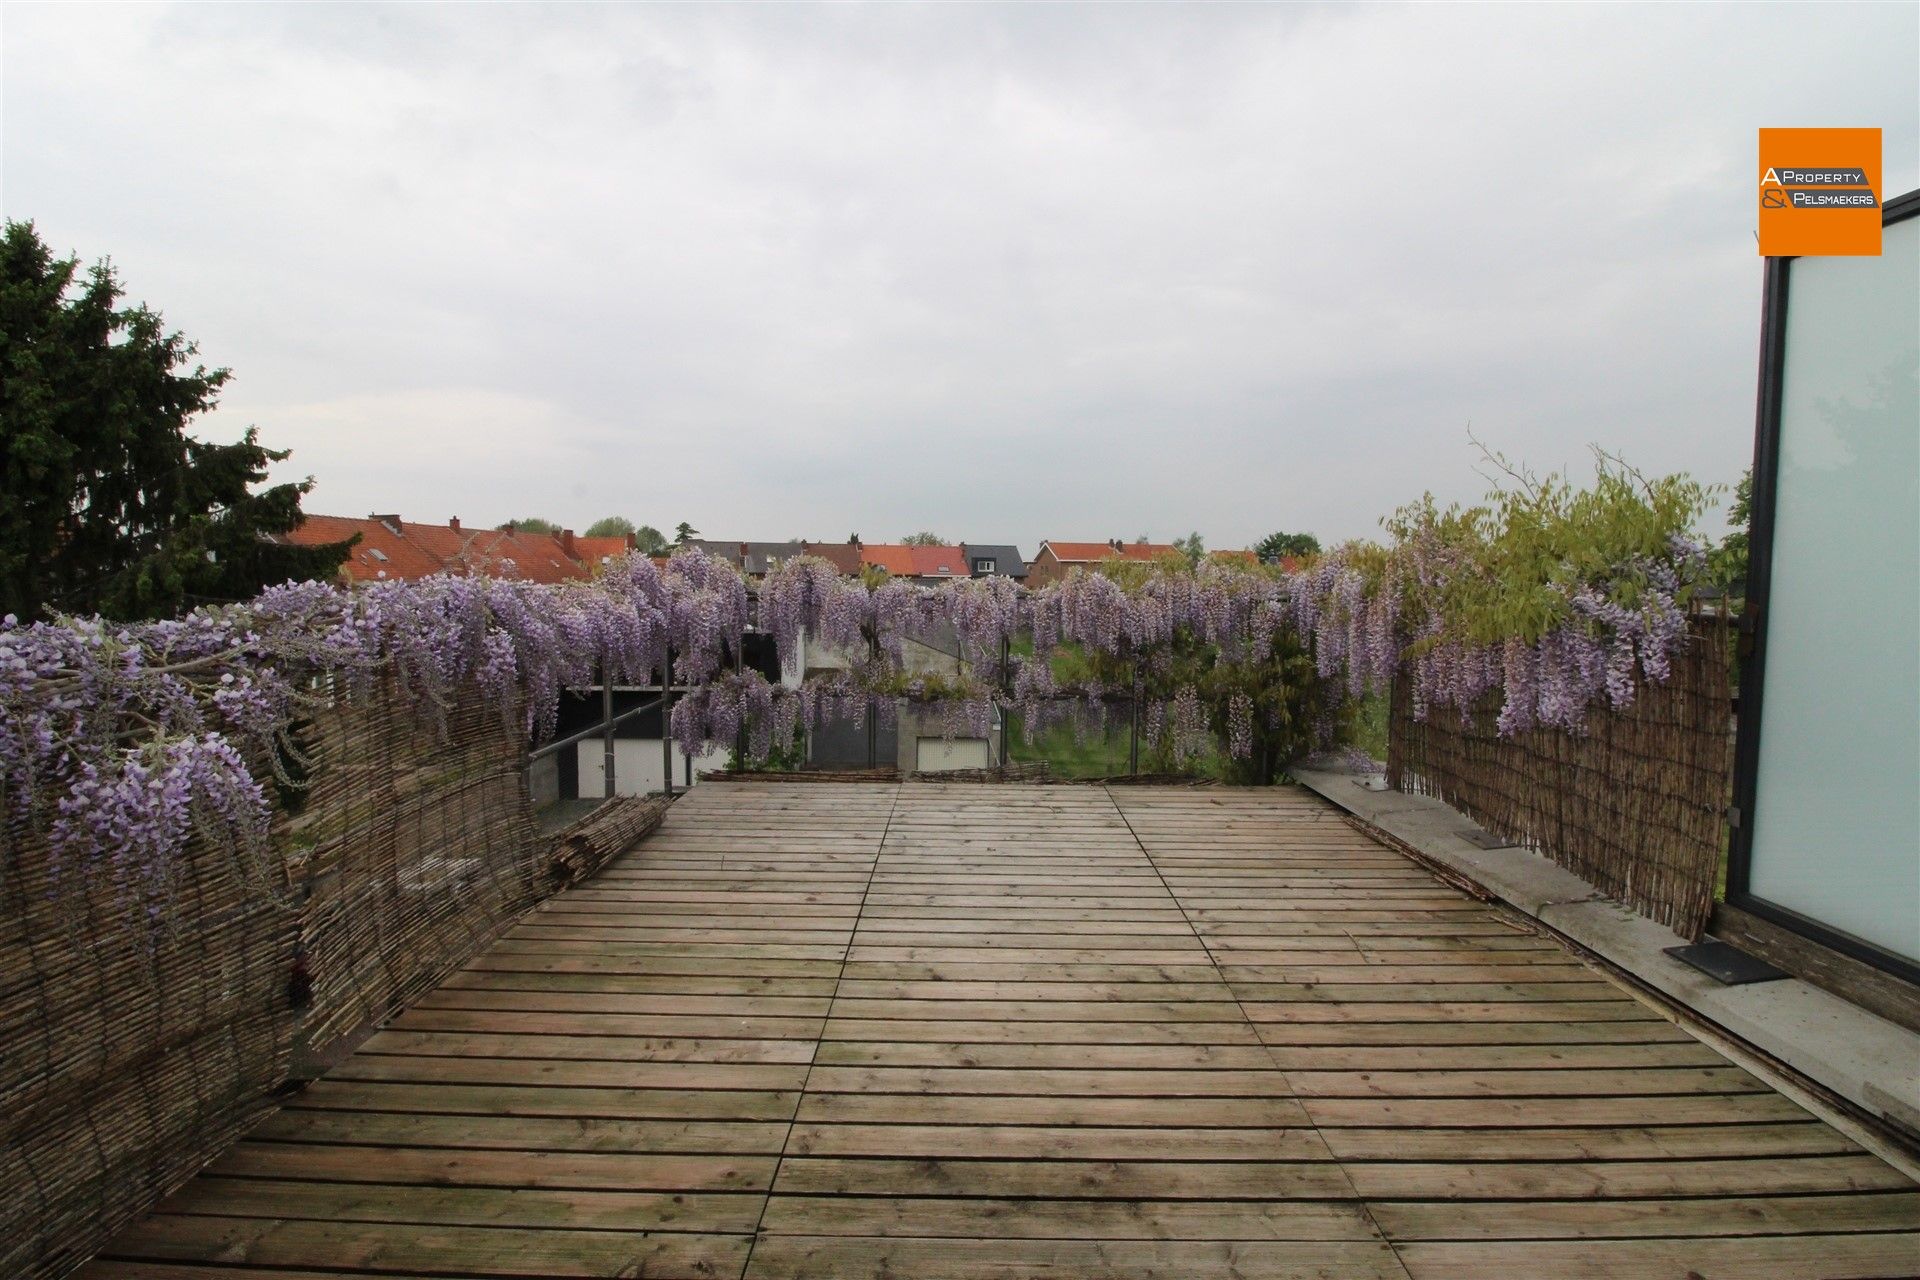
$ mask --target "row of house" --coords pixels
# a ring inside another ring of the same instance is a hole
[[[286,539],[297,545],[322,545],[359,537],[342,566],[342,575],[356,582],[419,578],[442,572],[492,574],[549,583],[589,578],[607,561],[635,548],[631,536],[584,537],[567,530],[550,533],[515,528],[467,529],[455,518],[443,525],[403,521],[398,514],[375,514],[362,518],[310,515]],[[1101,542],[1043,541],[1031,562],[1012,544],[961,543],[934,546],[861,542],[858,538],[836,543],[801,541],[767,542],[694,539],[688,544],[736,565],[749,580],[762,578],[785,562],[801,556],[819,557],[850,576],[872,569],[925,584],[968,577],[1003,576],[1035,586],[1062,579],[1074,568],[1094,568],[1111,558],[1148,562],[1177,553],[1171,544],[1113,539]],[[1214,555],[1252,557],[1250,552],[1222,552]]]
[[[1179,553],[1172,544],[1113,539],[1097,542],[1044,540],[1030,562],[1014,544],[965,543],[926,545],[867,543],[854,538],[841,543],[799,542],[736,542],[696,539],[690,544],[733,563],[749,578],[761,577],[789,559],[804,555],[825,559],[849,575],[876,568],[892,576],[927,583],[966,577],[1004,576],[1035,586],[1062,579],[1074,568],[1094,569],[1110,559],[1149,562]],[[1220,552],[1214,556],[1253,558],[1251,552]]]
[[[398,514],[377,514],[362,518],[309,515],[285,539],[292,544],[312,546],[331,544],[359,537],[341,568],[342,576],[357,582],[421,578],[444,572],[514,577],[545,583],[590,578],[604,562],[633,548],[630,537],[584,537],[567,530],[552,534],[519,529],[512,525],[497,529],[467,529],[456,517],[443,525],[403,521]]]
[[[1030,570],[1018,548],[1009,544],[979,544],[923,545],[868,543],[853,538],[836,544],[807,541],[771,542],[736,542],[696,539],[689,544],[738,566],[748,578],[759,578],[787,561],[804,555],[826,560],[848,576],[876,568],[892,576],[925,583],[969,577],[1002,576],[1025,581]]]

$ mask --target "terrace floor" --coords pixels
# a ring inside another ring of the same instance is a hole
[[[1041,786],[721,783],[702,786],[674,805],[663,827],[591,882],[554,898],[138,1224],[83,1274],[95,1280],[252,1280],[299,1276],[1111,1277],[1862,1277],[1920,1273],[1920,1194],[1913,1183],[1572,956],[1363,836],[1305,791]]]

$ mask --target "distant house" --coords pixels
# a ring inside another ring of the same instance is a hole
[[[1028,567],[1017,547],[1012,545],[967,543],[962,546],[970,577],[1001,576],[1023,581],[1028,577]]]
[[[803,544],[807,555],[826,560],[842,573],[851,576],[857,576],[862,570],[861,544],[856,540],[852,539],[842,543],[823,543],[807,542]]]
[[[751,578],[761,578],[774,571],[787,562],[806,554],[804,543],[796,541],[779,542],[747,542],[742,544],[743,560],[743,570]]]
[[[599,563],[599,544],[623,540],[578,538],[569,530],[548,534],[515,529],[465,529],[457,518],[444,525],[403,521],[397,514],[377,514],[362,518],[310,515],[282,539],[291,545],[321,545],[359,535],[341,568],[342,576],[358,582],[424,578],[438,573],[477,574],[551,583],[589,578]]]
[[[723,560],[744,571],[744,543],[739,542],[695,538],[688,541],[684,546]],[[680,547],[669,549],[669,554]]]
[[[580,536],[574,540],[578,556],[581,562],[593,572],[613,559],[637,549],[637,538],[631,534],[592,537]]]
[[[971,576],[965,548],[955,545],[942,546],[915,546],[908,548],[912,554],[913,578],[919,582],[931,584]]]
[[[788,561],[807,553],[807,544],[798,541],[766,542],[743,541],[737,542],[702,539],[692,539],[687,545],[729,562],[750,579],[761,579]]]
[[[1027,573],[1027,565],[1016,547],[1009,545],[965,544],[928,546],[862,543],[857,545],[861,566],[883,569],[890,575],[926,584],[978,576],[1005,576],[1023,580]]]
[[[1043,541],[1038,552],[1028,567],[1027,585],[1037,587],[1063,579],[1074,568],[1097,569],[1101,563],[1113,558],[1140,561],[1153,561],[1179,552],[1171,545],[1144,541],[1126,542],[1116,539],[1103,542],[1083,542]]]
[[[916,571],[914,548],[901,544],[885,544],[863,543],[859,547],[862,567],[878,568],[895,577],[912,578]]]

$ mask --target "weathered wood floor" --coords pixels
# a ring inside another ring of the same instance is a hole
[[[344,1275],[850,1277],[1607,1277],[1864,1277],[1920,1273],[1920,1192],[1905,1178],[1573,959],[1350,829],[1302,792],[1021,786],[708,784],[678,803],[662,830],[591,883],[554,899],[116,1242],[85,1274],[97,1280],[257,1280]]]

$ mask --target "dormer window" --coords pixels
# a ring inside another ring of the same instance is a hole
[[[973,563],[973,573],[978,574],[990,574],[996,572],[996,560],[989,558],[974,558]]]

